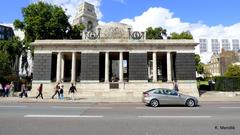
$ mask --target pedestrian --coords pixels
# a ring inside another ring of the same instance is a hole
[[[10,96],[13,96],[14,94],[14,85],[13,80],[10,85]]]
[[[43,88],[43,84],[41,83],[38,89],[38,93],[39,92],[36,98],[37,99],[40,95],[43,100],[43,96],[42,92]]]
[[[175,91],[179,91],[178,84],[176,80],[174,80],[173,83],[173,88]]]
[[[57,94],[59,99],[60,97],[60,92],[59,94],[60,87],[60,83],[57,83],[55,87],[54,88],[54,93],[52,97],[53,100],[56,94]]]
[[[27,99],[28,95],[27,97],[27,91],[26,86],[27,85],[23,84],[21,86],[21,92],[19,96],[20,96],[21,99],[24,95]]]
[[[71,84],[71,88],[70,86],[69,92],[71,95],[71,99],[74,100],[74,96],[75,92],[77,92],[76,88],[72,82]]]
[[[4,90],[2,84],[0,82],[0,96],[3,96],[4,92]]]
[[[3,97],[6,97],[4,96],[8,97],[9,95],[10,85],[11,84],[7,83],[4,88],[4,93]]]
[[[61,85],[59,93],[60,93],[60,99],[64,99],[64,88],[63,90],[64,86],[62,85]]]

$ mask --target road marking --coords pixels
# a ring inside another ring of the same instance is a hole
[[[80,115],[24,115],[24,117],[29,118],[102,118],[105,116],[94,116]]]
[[[90,106],[82,107],[75,107],[71,106],[73,107],[68,106],[70,107],[62,106],[51,106],[51,108],[58,109],[112,109],[112,107],[88,107]]]
[[[26,106],[0,106],[0,108],[26,108]]]
[[[240,107],[220,107],[218,108],[225,109],[240,109]]]
[[[210,118],[213,116],[138,116],[138,118]]]

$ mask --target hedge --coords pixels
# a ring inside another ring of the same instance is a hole
[[[218,91],[240,91],[240,77],[225,77],[221,76],[223,77],[215,77],[215,90]]]

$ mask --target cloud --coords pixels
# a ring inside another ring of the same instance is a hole
[[[102,14],[100,10],[101,0],[43,0],[41,1],[47,2],[53,4],[55,4],[62,7],[65,11],[66,9],[66,14],[70,16],[69,20],[71,23],[76,14],[76,12],[78,9],[80,4],[84,2],[87,2],[92,4],[96,7],[95,8],[98,19],[101,19],[103,15]],[[37,0],[33,0],[34,2],[39,1]]]
[[[126,4],[125,0],[113,0],[113,1],[123,3],[121,4]]]
[[[22,41],[24,38],[24,32],[20,30],[16,30],[13,25],[12,23],[1,23],[1,25],[8,26],[8,27],[12,27],[14,31],[15,36],[18,36]]]
[[[214,26],[207,26],[207,25],[200,22],[200,21],[196,23],[183,22],[180,18],[176,17],[173,17],[174,13],[167,9],[160,7],[151,7],[146,11],[139,16],[137,16],[133,18],[129,18],[123,19],[119,22],[124,23],[134,26],[133,27],[133,29],[138,30],[144,31],[146,28],[151,26],[154,27],[158,27],[160,26],[166,29],[167,29],[168,33],[175,32],[180,32],[189,30],[193,35],[196,39],[201,37],[224,38],[239,38],[240,32],[240,22],[230,26],[225,26],[221,24]]]
[[[128,24],[132,26],[134,30],[144,31],[147,27],[158,27],[160,26],[166,29],[169,35],[172,32],[178,32],[187,31],[189,30],[192,34],[194,38],[194,39],[197,43],[199,38],[214,38],[221,39],[225,38],[230,39],[239,39],[240,37],[240,22],[229,26],[225,26],[221,24],[214,26],[209,26],[205,24],[204,24],[200,21],[195,23],[183,22],[180,18],[176,17],[174,17],[174,13],[172,12],[168,9],[160,7],[152,7],[140,15],[133,18],[127,18],[120,20],[122,21],[119,22]],[[201,54],[202,62],[207,63],[210,59],[210,55],[211,57],[212,53],[204,53],[206,54]],[[196,46],[195,53],[199,54],[199,47],[197,47]]]

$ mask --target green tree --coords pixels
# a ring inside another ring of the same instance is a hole
[[[11,70],[10,71],[11,67],[10,64],[11,66],[11,64],[9,60],[9,54],[4,51],[0,50],[0,76],[10,74]]]
[[[201,60],[199,55],[195,54],[194,61],[195,59],[195,67],[198,74],[200,74],[204,73],[204,64],[200,62]]]
[[[178,33],[174,32],[170,34],[170,39],[193,39],[193,38],[192,34],[188,31],[186,31],[184,32]]]
[[[71,29],[69,33],[70,38],[73,39],[82,39],[82,33],[85,28],[85,27],[82,23],[78,25],[74,25]]]
[[[151,28],[153,27],[148,27],[146,30],[146,38],[149,39],[164,39],[162,38],[167,37],[167,30],[162,28],[163,27]]]
[[[17,20],[14,21],[14,26],[16,29],[20,29],[24,31],[25,33],[25,40],[28,42],[32,42],[37,39],[62,39],[67,37],[67,31],[70,30],[70,25],[68,21],[68,16],[67,16],[62,8],[57,6],[46,3],[40,2],[36,3],[31,4],[25,8],[22,9],[22,12],[24,20],[23,21]]]
[[[22,41],[17,37],[13,37],[12,39],[0,41],[1,61],[1,70],[4,71],[8,71],[4,73],[9,73],[9,71],[12,71],[10,72],[18,75],[19,63],[19,59],[20,57],[27,48],[24,46]],[[21,64],[25,64],[27,62],[24,62]]]
[[[227,70],[224,74],[225,76],[230,77],[236,76],[240,76],[240,66],[238,65],[231,65],[233,64],[229,65]]]

